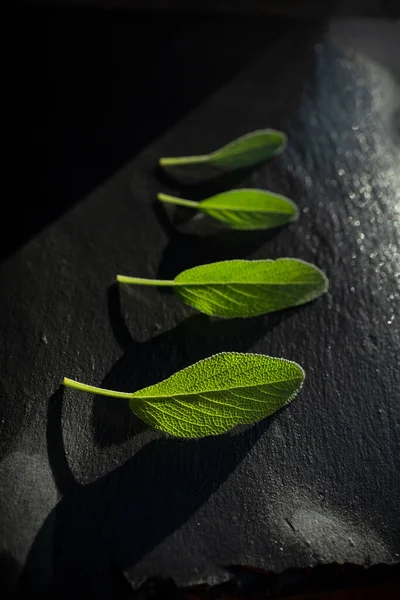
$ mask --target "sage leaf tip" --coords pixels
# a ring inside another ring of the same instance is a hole
[[[276,140],[277,143],[279,143],[279,147],[276,149],[275,154],[279,154],[281,153],[286,149],[288,141],[288,137],[286,133],[284,131],[272,129],[268,129],[270,130],[265,130],[270,133],[271,137],[274,136]]]

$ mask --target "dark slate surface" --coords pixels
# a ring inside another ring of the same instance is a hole
[[[152,576],[171,576],[180,584],[224,580],[226,565],[245,564],[276,570],[333,561],[351,561],[364,565],[398,561],[400,552],[399,477],[399,375],[398,370],[400,227],[399,43],[394,23],[335,22],[326,30],[316,25],[287,24],[250,65],[72,209],[2,263],[0,272],[1,390],[0,536],[2,563],[11,583],[22,570],[19,587],[22,597],[53,592],[59,597],[111,598],[115,570],[122,570],[135,585]],[[63,375],[122,390],[134,390],[157,381],[199,359],[221,350],[260,352],[297,360],[308,374],[303,391],[292,405],[264,422],[230,435],[196,441],[171,440],[139,424],[122,401],[93,397],[59,388]],[[151,288],[117,289],[113,282],[116,271],[145,276],[171,277],[187,266],[234,257],[272,258],[287,255],[313,261],[325,270],[331,281],[330,294],[300,309],[248,320],[213,321],[180,304],[174,296]],[[168,214],[153,202],[158,190],[194,197],[236,185],[265,187],[290,196],[301,206],[301,221],[276,233],[210,233],[202,225],[200,237],[187,221],[175,229]],[[282,127],[290,136],[286,154],[250,172],[233,175],[191,190],[166,179],[155,167],[158,156],[208,151],[247,131],[264,126]],[[240,44],[251,44],[251,30],[246,29]]]

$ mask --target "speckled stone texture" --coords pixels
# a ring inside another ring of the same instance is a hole
[[[8,257],[0,267],[1,451],[0,474],[0,546],[10,589],[17,586],[21,597],[112,598],[114,569],[124,572],[134,586],[153,576],[170,576],[180,585],[225,580],[229,575],[223,566],[244,564],[276,570],[335,561],[350,561],[364,565],[400,560],[399,424],[399,375],[400,151],[399,32],[395,22],[336,21],[324,27],[297,22],[279,23],[279,33],[226,83],[69,211]],[[288,407],[258,425],[224,436],[194,441],[169,439],[139,423],[122,400],[94,397],[58,387],[64,375],[96,385],[128,391],[150,385],[197,360],[223,350],[259,352],[296,360],[308,374],[301,395]],[[330,292],[310,305],[273,315],[245,320],[217,321],[195,313],[170,294],[154,288],[117,289],[113,281],[117,272],[146,277],[169,278],[191,265],[232,258],[273,258],[292,255],[317,264],[330,277]],[[158,191],[196,199],[236,186],[271,189],[295,199],[302,213],[299,222],[275,232],[215,232],[189,222],[190,213],[169,211],[154,202]],[[200,187],[181,186],[155,168],[160,156],[207,152],[252,129],[271,126],[285,130],[290,138],[285,154],[255,169],[215,179]],[[252,28],[244,28],[240,44],[252,44]],[[239,42],[226,36],[226,53]]]

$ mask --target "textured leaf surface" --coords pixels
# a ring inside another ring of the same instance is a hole
[[[130,404],[131,410],[147,423],[174,436],[193,438],[219,434],[227,431],[240,424],[249,424],[260,420],[270,415],[291,401],[301,388],[305,376],[302,368],[296,363],[282,359],[257,354],[224,352],[198,362],[180,371],[163,381],[133,394]]]
[[[301,260],[290,258],[283,258],[275,260],[235,260],[218,262],[200,266],[184,271],[176,277],[173,283],[176,294],[186,303],[206,314],[229,318],[254,316],[304,304],[318,297],[328,290],[328,281],[324,273],[315,266]]]
[[[262,130],[257,130],[240,137],[219,149],[209,154],[195,156],[162,158],[160,160],[160,165],[165,167],[177,165],[187,165],[199,163],[207,163],[224,171],[228,171],[255,165],[283,151],[286,145],[286,136],[283,132],[271,129],[266,129]]]
[[[240,189],[229,191],[216,195],[197,203],[192,201],[172,197],[165,194],[157,194],[161,201],[195,208],[222,222],[232,228],[250,230],[274,228],[292,222],[298,218],[298,210],[296,205],[286,197],[266,191],[255,189]]]

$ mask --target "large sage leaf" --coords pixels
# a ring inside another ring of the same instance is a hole
[[[290,258],[281,258],[276,260],[235,260],[218,262],[199,266],[184,271],[172,280],[154,280],[118,275],[117,280],[121,283],[166,286],[172,286],[175,292],[182,300],[205,314],[228,318],[239,317],[251,317],[303,304],[316,298],[328,290],[328,280],[324,273],[314,265],[298,259]]]
[[[164,381],[133,393],[118,392],[90,386],[65,378],[64,385],[88,392],[127,399],[132,411],[145,422],[154,427],[175,436],[189,438],[196,438],[220,434],[225,432],[240,424],[249,424],[263,419],[289,403],[299,391],[306,375],[300,365],[287,360],[249,353],[224,352],[200,361],[176,373]]]

